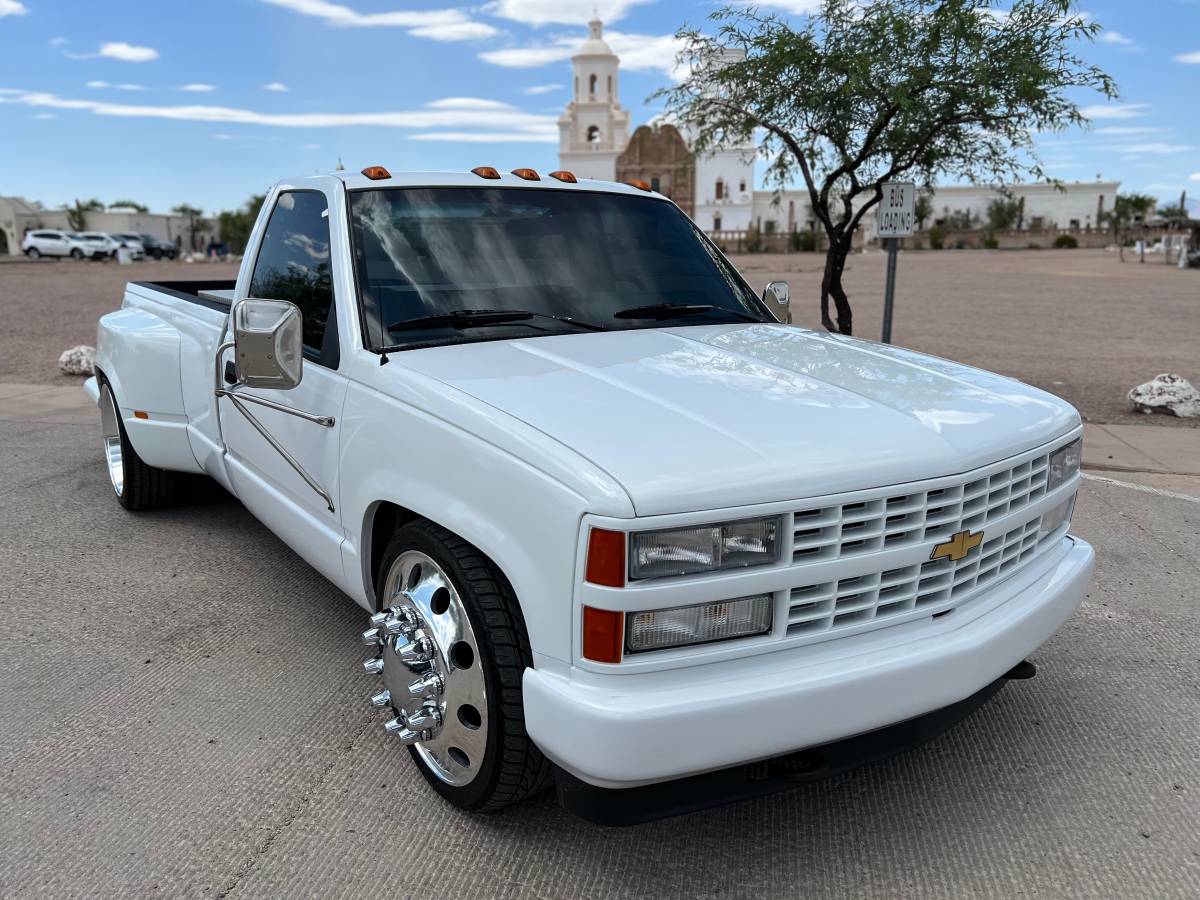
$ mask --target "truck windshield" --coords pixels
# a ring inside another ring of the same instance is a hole
[[[751,321],[775,321],[736,272],[673,204],[651,198],[599,192],[528,188],[447,188],[368,189],[350,193],[350,214],[356,270],[369,341],[375,349],[573,332]],[[523,316],[485,315],[492,311],[521,311]]]

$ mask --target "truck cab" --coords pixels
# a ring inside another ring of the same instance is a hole
[[[934,715],[948,723],[991,695],[1080,603],[1091,575],[1092,549],[1068,532],[1078,480],[1081,420],[1066,402],[1013,380],[906,350],[790,326],[785,283],[757,296],[723,255],[674,204],[640,184],[613,184],[527,170],[396,174],[377,168],[284,180],[269,191],[235,282],[130,283],[120,309],[100,320],[93,396],[100,407],[106,464],[117,500],[134,512],[177,501],[189,479],[214,479],[368,614],[366,672],[380,681],[370,698],[435,792],[464,809],[503,808],[555,781],[565,805],[600,822],[636,821],[794,783],[796,758],[860,760],[863,735],[929,733],[910,724]]]

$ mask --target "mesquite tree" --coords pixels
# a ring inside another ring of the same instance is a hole
[[[938,177],[1001,182],[1045,176],[1033,146],[1033,134],[1087,123],[1070,88],[1091,88],[1110,98],[1117,96],[1113,79],[1078,56],[1079,44],[1093,39],[1100,26],[1077,12],[1073,0],[1015,0],[1002,6],[993,0],[825,0],[800,26],[739,4],[715,12],[716,34],[708,35],[687,26],[679,31],[683,81],[660,92],[670,113],[693,129],[697,154],[725,145],[753,143],[770,162],[769,178],[781,187],[801,180],[829,244],[821,291],[821,318],[825,328],[851,334],[852,312],[841,278],[855,231],[866,214],[881,200],[883,182],[912,179],[928,186]],[[836,326],[829,312],[830,296],[836,307]]]

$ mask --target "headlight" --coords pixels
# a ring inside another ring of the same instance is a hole
[[[690,645],[766,633],[770,630],[772,617],[772,596],[767,594],[733,600],[699,605],[629,613],[626,618],[626,645],[630,653]]]
[[[1082,451],[1082,438],[1078,438],[1053,453],[1050,458],[1047,491],[1052,491],[1067,481],[1079,471]]]
[[[776,517],[647,532],[636,532],[631,535],[630,578],[634,580],[699,573],[771,563],[777,559],[782,518]]]

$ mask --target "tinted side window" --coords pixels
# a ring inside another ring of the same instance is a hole
[[[314,192],[288,192],[280,195],[270,218],[258,255],[248,296],[289,301],[297,305],[303,316],[303,332],[306,355],[324,365],[336,367],[338,363],[338,348],[331,272],[330,239],[326,200],[323,194]]]

